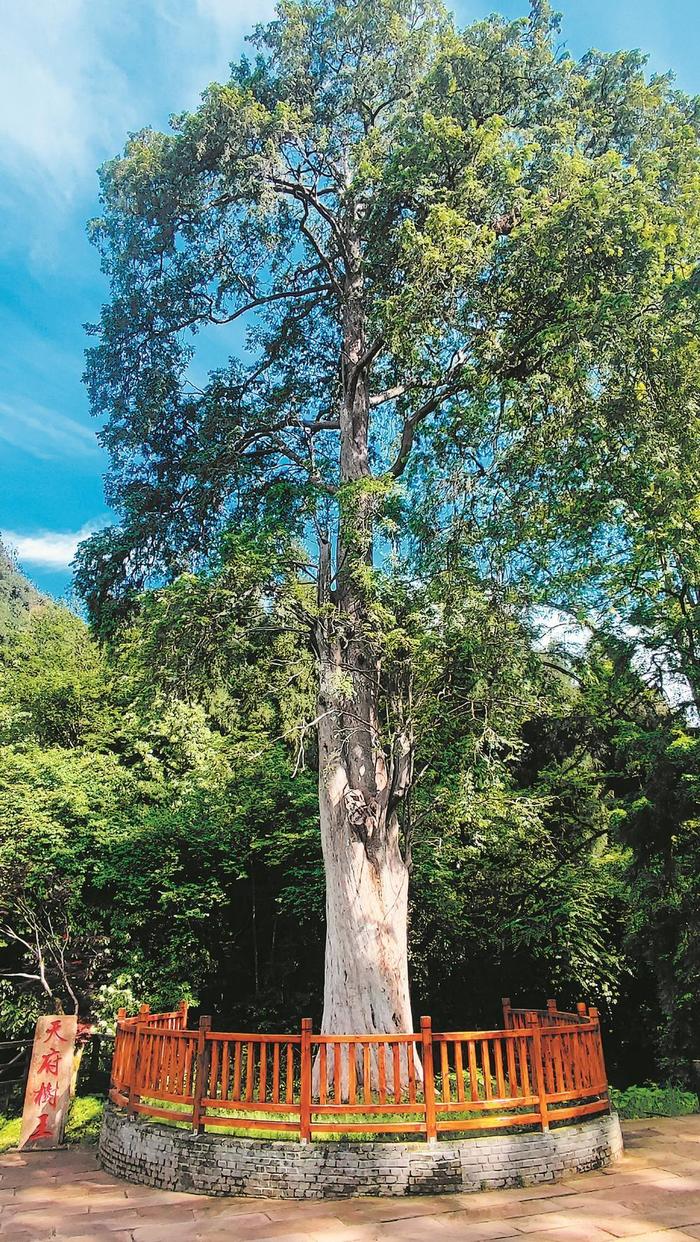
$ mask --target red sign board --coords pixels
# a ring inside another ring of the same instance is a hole
[[[62,1143],[70,1097],[71,1078],[78,1020],[76,1016],[43,1016],[37,1021],[25,1096],[19,1149],[48,1148],[56,1146]]]

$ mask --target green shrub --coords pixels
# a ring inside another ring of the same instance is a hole
[[[700,1102],[696,1093],[673,1086],[661,1086],[652,1082],[642,1086],[632,1086],[623,1091],[614,1088],[610,1089],[611,1102],[622,1118],[629,1119],[659,1116],[680,1116],[700,1111]]]

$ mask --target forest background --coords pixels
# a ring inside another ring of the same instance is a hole
[[[106,653],[78,615],[36,593],[5,556],[0,564],[2,627],[0,818],[3,935],[0,1028],[4,1039],[27,1034],[39,1012],[74,1001],[107,1032],[120,1005],[167,1007],[184,997],[227,1029],[294,1029],[303,1015],[320,1016],[322,1001],[324,888],[312,754],[302,754],[303,738],[284,739],[305,714],[304,654],[298,656],[301,675],[290,687],[275,648],[252,650],[230,629],[213,668],[171,666],[183,638],[202,653],[221,642],[221,613],[230,601],[230,585],[188,576],[148,601],[117,649]],[[579,649],[538,646],[531,633],[475,602],[456,650],[475,707],[471,729],[436,721],[440,755],[416,793],[410,956],[415,1011],[432,1013],[437,1029],[466,1029],[496,1022],[502,993],[532,1003],[551,993],[567,1004],[584,997],[602,1007],[611,1077],[620,1086],[651,1079],[691,1082],[698,1019],[700,870],[697,807],[700,749],[697,731],[635,667],[635,644],[600,632]],[[36,977],[40,944],[47,984]]]

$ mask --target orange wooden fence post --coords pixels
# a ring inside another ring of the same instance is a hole
[[[542,1036],[537,1014],[532,1011],[527,1012],[527,1022],[532,1042],[532,1062],[537,1092],[541,1129],[546,1132],[549,1128],[546,1087],[544,1073]],[[549,1038],[559,1038],[554,1035]]]
[[[549,1016],[556,1014],[557,1010],[557,1003],[556,999],[549,998],[551,999],[547,999],[546,1004],[547,1011]]]
[[[302,1143],[308,1143],[311,1138],[312,1073],[311,1058],[312,1019],[304,1018],[301,1023],[300,1068],[300,1139]]]
[[[129,1085],[129,1099],[128,1108],[129,1114],[133,1116],[136,1111],[135,1105],[140,1101],[139,1084],[143,1038],[147,1030],[147,1023],[139,1021],[135,1025],[134,1044],[134,1052],[132,1062],[132,1070]],[[150,1013],[150,1005],[142,1004],[139,1010],[139,1018],[145,1019]]]
[[[110,1089],[123,1086],[116,1081],[115,1067],[119,1063],[123,1066],[123,1041],[124,1037],[119,1028],[119,1023],[126,1018],[126,1008],[119,1008],[117,1014],[115,1028],[115,1037],[114,1048],[110,1068]]]
[[[436,1141],[437,1135],[434,1072],[432,1034],[432,1021],[430,1016],[422,1016],[420,1020],[421,1032],[423,1079],[425,1110],[426,1139],[429,1143]],[[407,1047],[407,1056],[414,1055],[412,1046]]]
[[[180,1029],[186,1028],[188,1011],[188,1004],[185,1000],[181,1000],[178,1005],[179,1025]]]
[[[595,1040],[597,1067],[599,1075],[599,1081],[601,1088],[607,1093],[608,1087],[600,1027],[599,1010],[592,1005],[589,1009],[589,1020],[595,1024]]]
[[[511,1010],[511,1001],[509,997],[502,997],[503,1021],[504,1029],[511,1029],[512,1025]]]
[[[200,1016],[197,1048],[196,1067],[192,1119],[192,1128],[199,1134],[204,1133],[204,1111],[203,1100],[206,1098],[210,1048],[207,1043],[207,1034],[211,1028],[211,1017],[207,1015]]]
[[[580,1020],[583,1021],[587,1020],[587,1011],[586,1004],[582,1002],[578,1002],[576,1005],[577,1014]]]

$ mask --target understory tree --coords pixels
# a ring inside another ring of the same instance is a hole
[[[493,763],[509,746],[497,716],[505,698],[528,700],[527,676],[503,683],[501,657],[464,672],[441,638],[452,629],[467,634],[475,616],[504,635],[535,596],[527,573],[557,576],[557,539],[541,540],[539,524],[568,521],[600,461],[589,448],[612,422],[622,438],[646,410],[618,373],[665,298],[665,322],[673,321],[672,283],[692,265],[698,148],[696,112],[665,78],[646,81],[639,55],[590,53],[577,63],[558,50],[557,22],[544,0],[517,22],[494,17],[461,31],[433,0],[282,0],[275,20],[252,36],[254,55],[233,66],[230,82],[208,88],[198,109],[174,119],[169,134],[142,130],[102,172],[103,217],[91,225],[111,286],[86,371],[93,411],[107,420],[102,436],[112,460],[107,496],[122,524],[92,537],[79,553],[78,584],[103,634],[125,625],[138,593],[226,559],[227,532],[247,533],[268,550],[257,570],[264,604],[249,616],[246,633],[270,642],[292,631],[313,655],[316,703],[299,734],[301,754],[313,729],[326,886],[325,1032],[389,1032],[412,1030],[407,960],[407,907],[416,778],[440,762],[440,716],[465,722],[464,737]],[[547,504],[552,463],[566,460],[569,472],[554,517]],[[222,628],[242,601],[221,596]],[[626,515],[608,502],[609,522]]]

